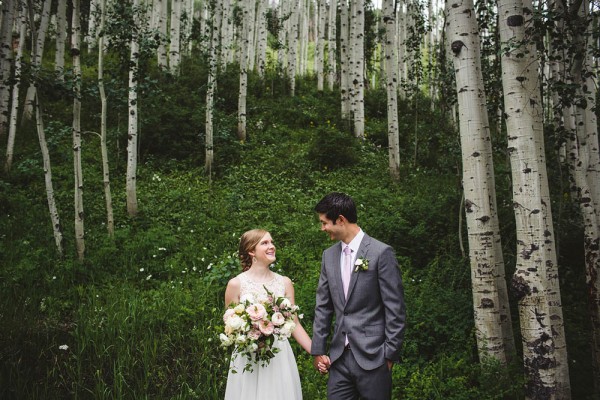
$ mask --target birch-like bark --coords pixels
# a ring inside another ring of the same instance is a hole
[[[182,0],[172,0],[171,6],[170,29],[169,65],[171,74],[175,75],[179,75],[179,67],[181,59],[181,45],[180,41],[181,27],[181,16]]]
[[[458,102],[463,171],[464,206],[467,223],[474,309],[475,330],[480,360],[492,358],[506,365],[515,350],[502,250],[496,199],[492,144],[489,126],[483,77],[481,66],[480,43],[476,14],[472,0],[457,0],[446,2],[447,38],[452,50]]]
[[[324,87],[324,48],[326,40],[326,0],[317,0],[318,2],[319,17],[318,20],[318,30],[317,28],[318,36],[317,49],[315,57],[315,71],[317,78],[317,90],[323,91]]]
[[[351,107],[350,92],[351,88],[350,81],[350,70],[349,59],[350,55],[349,48],[349,34],[350,36],[349,21],[350,13],[348,0],[340,0],[340,81],[341,113],[341,118],[344,120],[349,120],[351,113]]]
[[[106,207],[107,215],[107,230],[110,237],[114,237],[114,216],[112,202],[112,197],[110,183],[110,174],[107,144],[107,97],[105,92],[103,68],[104,64],[104,35],[100,35],[98,41],[98,86],[101,104],[101,119],[100,128],[101,150],[103,173],[103,183]],[[106,15],[106,0],[99,0],[98,3],[100,21],[99,26],[100,31],[104,30]]]
[[[137,189],[138,129],[138,109],[137,105],[138,99],[138,79],[139,53],[138,33],[135,28],[132,33],[132,38],[130,44],[130,59],[128,91],[128,135],[127,158],[126,187],[126,195],[127,211],[130,216],[135,217],[138,212]],[[133,6],[134,10],[138,8],[139,4],[139,0],[133,0]]]
[[[50,156],[45,134],[41,106],[34,89],[34,107],[36,111],[36,126],[43,162],[43,166],[45,181],[46,194],[54,237],[58,255],[61,257],[63,256],[63,238],[62,229],[54,195]]]
[[[98,0],[90,0],[89,6],[88,27],[84,40],[88,45],[89,48],[93,48],[97,45],[98,33],[97,25],[98,9]]]
[[[286,59],[285,55],[285,51],[282,47],[288,43],[287,38],[288,34],[289,18],[283,22],[283,23],[278,32],[278,41],[280,45],[277,53],[277,57],[278,67],[280,71],[281,76],[285,76],[287,69]],[[278,3],[277,12],[278,17],[280,20],[289,13],[291,8],[290,3],[291,0],[282,0]]]
[[[534,43],[528,43],[525,34],[525,21],[530,19],[524,12],[524,3],[520,0],[500,0],[498,4],[500,35],[503,50],[501,55],[503,88],[509,150],[513,183],[513,204],[515,213],[518,249],[515,273],[512,280],[513,291],[518,299],[523,347],[523,356],[527,380],[526,387],[526,398],[570,399],[570,390],[559,285],[556,254],[544,150],[540,88],[537,77],[538,64],[535,58],[536,51]]]
[[[584,255],[592,331],[592,349],[594,380],[596,394],[600,393],[600,276],[600,210],[599,206],[600,198],[599,186],[600,182],[600,156],[598,140],[598,129],[595,111],[596,105],[596,94],[595,67],[592,55],[594,51],[593,47],[595,42],[588,0],[583,0],[577,10],[571,10],[573,18],[570,20],[572,35],[571,73],[572,81],[576,88],[576,99],[572,107],[573,116],[569,118],[566,125],[568,136],[568,149],[567,158],[569,162],[570,177],[572,190],[575,194],[583,218],[584,238]]]
[[[398,15],[398,65],[399,89],[399,94],[401,99],[406,99],[406,92],[404,87],[406,83],[407,78],[406,74],[407,70],[406,65],[406,28],[407,20],[404,2],[403,0],[399,0]]]
[[[56,16],[56,24],[57,28],[56,37],[55,66],[55,70],[58,80],[64,80],[65,51],[67,29],[66,4],[67,0],[58,0]]]
[[[350,68],[352,79],[351,85],[352,87],[351,98],[354,128],[354,135],[358,138],[364,139],[364,78],[364,22],[364,0],[351,0],[351,7],[350,45]]]
[[[268,34],[267,25],[267,21],[266,14],[268,10],[268,0],[259,0],[258,4],[257,19],[257,45],[258,49],[256,55],[256,62],[258,74],[262,79],[265,75],[266,65],[266,55]]]
[[[49,24],[51,6],[52,0],[43,0],[43,7],[39,25],[33,44],[34,50],[31,57],[31,67],[35,75],[41,67],[42,56],[43,56],[45,40]],[[26,120],[31,120],[34,105],[33,104],[36,94],[36,90],[33,79],[28,88],[24,104],[23,117]],[[30,25],[35,27],[35,24],[31,2],[29,3],[30,15]]]
[[[391,177],[395,180],[399,180],[400,176],[399,132],[397,94],[397,71],[396,67],[397,63],[396,24],[396,4],[395,0],[384,0],[382,14],[385,27],[385,41],[384,45],[385,55],[384,62],[386,73],[387,101],[388,141],[389,168]]]
[[[337,0],[330,0],[329,4],[328,25],[327,29],[328,49],[327,70],[328,84],[329,91],[333,91],[337,76],[337,62],[336,58],[337,46],[337,28],[336,24],[337,18]]]
[[[221,36],[220,30],[222,15],[220,15],[222,9],[212,2],[209,5],[209,11],[210,19],[208,23],[211,27],[209,55],[209,66],[207,90],[206,96],[205,147],[205,170],[210,182],[212,175],[212,169],[214,157],[213,130],[214,96],[217,84],[217,77],[219,54],[219,40]]]
[[[18,1],[19,16],[17,20],[17,28],[19,32],[19,42],[15,59],[14,72],[14,82],[12,88],[10,117],[9,122],[8,137],[6,153],[5,170],[8,174],[11,171],[14,153],[18,115],[19,96],[21,83],[21,76],[23,53],[26,38],[27,24],[27,2],[24,0]]]
[[[249,58],[248,48],[250,44],[248,38],[250,34],[248,26],[253,25],[252,16],[250,9],[251,4],[245,4],[243,1],[240,5],[242,8],[242,25],[241,43],[239,55],[239,63],[240,67],[239,82],[238,107],[238,138],[241,142],[246,140],[246,108],[247,86],[248,79],[247,72],[248,56]]]
[[[290,84],[290,95],[295,97],[296,81],[298,36],[299,9],[298,11],[298,0],[292,0],[290,13],[289,30],[287,34],[288,42],[288,52],[287,73]]]
[[[81,158],[81,73],[80,52],[81,36],[80,13],[80,0],[73,0],[73,4],[71,30],[71,51],[74,77],[73,96],[74,96],[73,105],[72,137],[73,141],[74,179],[74,216],[75,240],[78,259],[83,262],[85,251],[84,222],[83,191],[83,178]]]
[[[11,91],[11,86],[10,81],[13,56],[12,30],[13,26],[13,21],[17,12],[16,1],[5,1],[0,5],[2,14],[1,18],[0,35],[0,137],[5,137],[8,131],[8,115],[9,103]]]
[[[154,0],[154,5],[156,9],[157,17],[156,28],[159,32],[160,38],[160,42],[157,51],[157,62],[159,67],[165,71],[168,67],[168,53],[166,43],[168,36],[167,30],[168,26],[168,0]]]
[[[247,46],[246,50],[247,54],[246,60],[247,66],[247,71],[253,71],[255,66],[256,40],[255,36],[256,34],[258,21],[256,7],[257,0],[249,0],[247,4],[244,2],[243,8],[244,6],[248,11],[248,25],[246,35],[245,39],[242,33],[242,42],[247,40]]]

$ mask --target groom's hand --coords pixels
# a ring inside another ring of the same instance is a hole
[[[314,356],[313,363],[314,367],[322,374],[327,374],[330,364],[330,360],[328,356],[324,355],[317,355],[319,356]]]

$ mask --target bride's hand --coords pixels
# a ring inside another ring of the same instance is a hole
[[[327,374],[330,366],[330,361],[329,357],[325,355],[320,355],[322,356],[315,356],[314,361],[314,365],[317,370],[322,374]]]

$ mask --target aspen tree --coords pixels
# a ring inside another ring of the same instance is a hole
[[[327,31],[328,47],[327,69],[328,85],[329,90],[332,91],[336,82],[337,72],[337,62],[336,58],[337,46],[337,27],[336,29],[337,21],[337,0],[329,0],[329,7]]]
[[[210,29],[209,65],[207,91],[206,96],[205,147],[205,171],[210,181],[211,179],[214,156],[213,131],[214,95],[216,90],[219,54],[219,40],[221,37],[220,27],[224,24],[224,16],[221,14],[223,9],[213,2],[209,2],[208,10],[210,18],[208,22]]]
[[[268,34],[267,27],[267,21],[266,14],[268,10],[268,0],[258,0],[257,23],[257,45],[258,49],[256,55],[256,63],[258,74],[261,78],[264,77],[266,68],[266,55]]]
[[[182,0],[172,0],[171,6],[170,27],[170,36],[169,59],[169,66],[171,74],[175,75],[179,75],[179,67],[181,59],[181,45],[180,41],[181,27],[181,16]]]
[[[168,22],[168,0],[154,0],[154,6],[156,10],[157,17],[156,28],[159,32],[160,36],[160,40],[157,51],[157,62],[159,67],[165,71],[168,67],[168,55],[166,43]]]
[[[247,71],[247,67],[249,55],[248,53],[249,41],[249,29],[250,25],[253,25],[252,14],[250,11],[252,4],[242,2],[240,5],[242,8],[242,19],[241,44],[239,54],[239,63],[240,67],[239,82],[238,107],[238,138],[241,142],[246,140],[246,109],[247,87],[248,80]]]
[[[245,4],[245,1],[243,6],[247,9],[248,15],[248,26],[246,31],[246,35],[245,39],[242,33],[242,41],[247,41],[247,46],[246,50],[247,54],[246,60],[247,66],[247,71],[253,71],[255,67],[255,50],[257,44],[255,38],[256,33],[257,15],[256,6],[257,0],[249,0],[247,4]]]
[[[137,190],[138,131],[138,86],[139,54],[139,32],[137,28],[138,21],[134,11],[134,24],[130,44],[130,58],[128,92],[128,134],[127,157],[126,186],[126,201],[128,214],[133,217],[137,215],[138,211]],[[139,9],[139,0],[133,0],[133,10]]]
[[[58,0],[56,19],[56,40],[55,63],[55,71],[59,80],[64,80],[65,53],[66,37],[67,29],[66,4],[67,0]]]
[[[8,112],[11,89],[10,81],[13,56],[12,43],[12,36],[13,20],[17,12],[16,7],[17,1],[5,1],[0,5],[2,13],[0,31],[0,137],[5,137],[8,131]]]
[[[525,39],[525,22],[529,17],[523,10],[533,11],[518,0],[500,0],[498,4],[500,35],[502,46],[501,60],[502,64],[502,77],[507,133],[513,183],[513,206],[516,220],[517,246],[516,270],[512,280],[513,291],[518,299],[524,362],[527,377],[526,394],[527,398],[570,399],[570,389],[560,294],[558,279],[557,263],[546,167],[542,129],[542,114],[539,83],[537,77],[538,63],[535,57],[535,44]]]
[[[324,49],[326,38],[326,0],[317,0],[318,4],[319,15],[318,20],[318,41],[316,45],[317,49],[315,57],[315,72],[317,76],[317,90],[323,91],[324,87]]]
[[[489,127],[483,76],[481,68],[480,41],[474,6],[472,0],[446,1],[447,38],[452,50],[458,102],[463,171],[464,206],[467,223],[473,297],[475,328],[479,356],[481,360],[492,358],[505,365],[515,351],[502,250],[496,199],[491,137]]]
[[[73,0],[73,4],[71,30],[71,52],[72,58],[74,79],[73,92],[73,117],[72,126],[73,150],[74,172],[74,214],[75,240],[78,259],[83,262],[85,251],[84,222],[83,191],[83,176],[81,158],[81,74],[80,51],[81,38],[80,11],[80,0]]]
[[[100,129],[101,149],[103,173],[103,183],[106,207],[107,215],[107,230],[110,237],[114,237],[114,216],[112,202],[112,197],[110,183],[110,175],[108,155],[107,144],[107,98],[104,86],[104,34],[100,34],[98,41],[98,86],[101,104],[101,118]],[[100,16],[99,31],[103,32],[105,24],[106,14],[106,0],[98,0],[98,7]]]
[[[34,51],[32,51],[31,62],[31,67],[35,74],[41,67],[41,63],[44,50],[45,40],[49,24],[51,6],[52,0],[42,0],[43,6],[40,20],[39,27],[36,31],[36,35],[33,42]],[[28,88],[26,95],[23,113],[23,118],[30,121],[33,111],[33,103],[36,92],[35,85],[32,79]],[[34,13],[30,2],[30,26],[35,24],[33,13]]]
[[[288,50],[287,73],[290,83],[290,96],[295,96],[297,57],[298,35],[298,23],[299,19],[298,0],[291,0],[291,6],[287,37],[288,39]]]
[[[567,157],[570,174],[571,188],[579,205],[583,221],[584,237],[584,255],[591,321],[592,321],[592,351],[595,388],[596,393],[600,392],[600,276],[600,200],[600,155],[598,137],[598,128],[595,110],[597,85],[594,72],[596,68],[592,55],[594,51],[595,36],[589,2],[585,0],[580,3],[579,9],[572,9],[569,20],[572,37],[570,49],[570,83],[576,87],[575,98],[564,102],[572,104],[569,110],[571,115],[565,115],[567,135]]]
[[[364,0],[351,0],[350,50],[350,68],[352,80],[351,84],[352,88],[351,97],[351,102],[353,117],[354,135],[358,138],[364,138],[364,9]]]
[[[340,0],[340,33],[339,37],[340,45],[340,89],[341,111],[341,116],[343,120],[348,120],[351,112],[350,97],[349,58],[349,7],[348,0]]]
[[[18,1],[19,11],[17,22],[17,28],[19,32],[19,42],[15,59],[14,68],[14,82],[12,87],[11,104],[7,146],[6,153],[5,170],[8,174],[12,167],[17,126],[19,97],[22,77],[21,75],[23,55],[26,37],[27,25],[27,4],[26,0]]]
[[[396,5],[395,0],[384,0],[382,17],[385,25],[385,39],[384,46],[385,54],[384,61],[386,73],[387,99],[388,140],[388,150],[390,174],[394,180],[399,180],[400,176],[399,132],[398,120],[397,87],[397,67],[396,20]]]

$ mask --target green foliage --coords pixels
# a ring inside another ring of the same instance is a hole
[[[307,156],[312,163],[314,168],[330,170],[343,167],[347,167],[357,163],[358,157],[359,141],[346,131],[341,131],[334,125],[326,124],[328,125],[316,127],[312,136]]]

